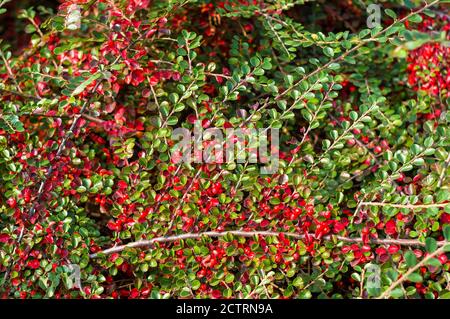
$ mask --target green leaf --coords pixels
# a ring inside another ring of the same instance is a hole
[[[441,203],[450,199],[450,192],[447,190],[442,189],[442,190],[437,191],[436,195],[436,201],[437,203]]]
[[[421,16],[419,14],[415,14],[411,16],[408,20],[409,22],[414,23],[419,23],[423,20]]]
[[[358,118],[358,113],[354,111],[351,111],[349,115],[351,120],[354,121],[356,121]]]
[[[439,299],[450,299],[450,291],[446,291],[448,292],[445,292],[439,296]]]
[[[262,68],[265,70],[270,70],[272,67],[272,63],[271,65],[270,60],[269,58],[265,58],[263,64],[262,63]]]
[[[304,286],[304,281],[302,277],[299,276],[295,278],[293,282],[293,285],[298,288],[302,289]]]
[[[425,163],[423,158],[418,158],[413,161],[413,165],[418,166],[423,166],[424,164]]]
[[[233,282],[235,278],[236,277],[232,274],[228,274],[225,278],[225,283],[227,283],[228,284]]]
[[[23,123],[22,123],[17,115],[5,114],[4,115],[0,114],[0,129],[2,129],[8,132],[9,133],[13,133],[17,131],[19,132],[23,132],[24,128]]]
[[[178,121],[178,118],[175,116],[170,116],[167,120],[167,124],[173,126],[171,125],[175,125]]]
[[[182,289],[179,294],[181,296],[179,297],[185,298],[191,296],[191,294],[189,288],[185,287],[183,288]]]
[[[421,275],[417,273],[413,273],[408,276],[408,280],[412,281],[413,282],[418,283],[423,281],[423,279]]]
[[[329,57],[333,57],[334,55],[334,51],[333,49],[329,47],[325,47],[323,50],[324,54]]]
[[[360,274],[355,272],[356,273],[352,273],[351,276],[351,278],[355,280],[356,281],[360,282],[361,280],[361,276]]]
[[[273,108],[268,111],[270,116],[272,119],[276,119],[278,118],[278,114],[276,110],[277,109],[273,109]]]
[[[416,265],[417,261],[417,258],[413,251],[409,250],[405,253],[404,257],[408,267],[412,267]]]
[[[183,109],[184,111],[185,105],[181,103],[177,103],[179,104],[175,104],[177,105],[175,106],[173,111],[176,112],[181,112]]]
[[[254,67],[258,66],[260,63],[260,59],[254,56],[254,58],[253,56],[250,60],[250,64]]]
[[[225,298],[229,298],[232,297],[233,293],[232,289],[230,288],[228,288],[223,291],[223,295]]]
[[[169,99],[172,103],[176,104],[177,103],[179,99],[179,95],[176,93],[174,92],[169,95]]]
[[[431,266],[438,268],[442,266],[441,265],[440,261],[436,258],[432,258],[428,260],[424,263],[426,264],[424,265]]]
[[[68,49],[64,46],[60,46],[62,47],[56,47],[53,51],[54,54],[59,55],[65,52]]]
[[[397,19],[397,15],[396,14],[393,10],[389,9],[386,9],[385,12],[388,16],[394,19],[394,20]]]
[[[193,282],[192,280],[191,286],[193,290],[195,290],[199,289],[201,284],[199,280],[194,280]]]
[[[118,266],[120,266],[124,261],[125,260],[121,257],[118,257],[115,261],[115,265]]]
[[[25,29],[25,33],[26,33],[30,34],[35,32],[36,30],[36,28],[31,24],[30,24],[26,26]]]
[[[424,146],[428,148],[432,146],[434,142],[434,141],[433,137],[429,136],[431,137],[427,137],[424,141]]]
[[[310,291],[308,290],[304,290],[300,292],[298,296],[299,299],[311,299],[312,297],[312,295]]]
[[[443,233],[445,240],[450,242],[450,224],[449,226],[448,224],[443,226]]]
[[[430,237],[426,239],[425,242],[427,252],[431,253],[435,251],[437,248],[437,243],[435,239]]]
[[[369,34],[370,34],[370,29],[363,29],[363,30],[359,32],[358,37],[362,39],[363,38]]]
[[[404,296],[404,293],[402,289],[401,288],[397,288],[393,290],[392,290],[390,295],[395,298],[400,298]]]
[[[280,199],[278,198],[273,197],[268,201],[273,205],[278,205],[280,203]]]
[[[329,69],[336,71],[340,68],[340,64],[338,63],[332,63],[329,65]]]
[[[92,82],[101,77],[102,74],[100,73],[96,73],[92,75],[89,78],[83,82],[77,87],[75,89],[71,94],[71,96],[75,96],[81,93],[85,90],[87,86],[89,86]]]

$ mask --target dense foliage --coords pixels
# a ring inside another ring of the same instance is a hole
[[[450,21],[447,1],[382,1],[379,24],[367,26],[369,1],[149,0],[65,0],[56,8],[26,5],[0,0],[0,18],[11,26],[1,29],[0,65],[0,295],[5,298],[442,298],[450,298],[450,274],[446,243],[450,238],[449,167],[450,159],[450,89]],[[260,174],[261,163],[174,163],[171,151],[175,144],[171,131],[180,127],[192,130],[196,120],[205,128],[280,128],[279,166],[276,174]],[[81,288],[73,277],[74,265],[79,266]]]

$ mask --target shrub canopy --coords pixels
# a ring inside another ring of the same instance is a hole
[[[385,1],[377,7],[366,1],[219,1],[79,0],[61,1],[60,7],[27,7],[27,1],[2,1],[0,11],[4,23],[0,53],[0,295],[5,298],[268,298],[449,298],[450,277],[446,243],[450,238],[449,170],[450,26],[447,1]],[[261,174],[261,163],[175,163],[172,152],[177,142],[171,134],[178,127],[192,131],[197,120],[205,128],[280,129],[279,147],[270,150],[279,156],[279,168],[272,174]]]

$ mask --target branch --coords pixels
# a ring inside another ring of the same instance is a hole
[[[68,115],[50,115],[43,113],[23,113],[25,114],[20,114],[20,116],[39,117],[53,118],[68,119],[74,119],[74,118],[79,115],[76,114],[72,116]],[[81,114],[81,117],[89,121],[99,124],[103,124],[105,121],[99,118],[91,116],[87,114]]]
[[[4,89],[0,88],[0,93],[5,93],[18,96],[23,98],[30,99],[37,101],[41,99],[40,98],[32,95],[26,94],[21,92]]]
[[[133,242],[123,245],[116,246],[90,255],[90,258],[96,258],[102,255],[107,255],[122,251],[127,248],[135,248],[151,246],[157,243],[165,243],[188,239],[200,239],[203,237],[210,237],[219,238],[228,235],[233,235],[243,237],[266,236],[278,236],[282,234],[286,237],[302,240],[308,236],[315,239],[315,234],[305,234],[285,232],[265,231],[248,231],[232,230],[221,232],[210,231],[194,234],[196,233],[189,233],[165,237],[157,237],[147,240],[142,240]],[[418,240],[402,239],[373,239],[368,241],[372,244],[389,245],[416,246],[426,247],[424,243]],[[329,235],[322,238],[325,240],[330,241],[334,239],[349,243],[365,243],[361,238],[352,238],[341,236]],[[437,242],[438,246],[442,246],[447,242],[443,241]]]
[[[416,209],[421,208],[422,208],[445,207],[449,205],[450,205],[450,203],[442,203],[422,204],[417,205],[409,204],[395,204],[391,203],[373,202],[361,202],[361,206],[382,206],[382,207],[386,206],[400,208]]]

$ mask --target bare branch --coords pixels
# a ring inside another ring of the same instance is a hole
[[[373,202],[361,202],[361,206],[380,206],[384,207],[384,206],[400,208],[416,209],[423,208],[444,207],[450,205],[450,203],[442,203],[422,204],[415,205],[411,204],[395,204],[391,203]]]
[[[203,237],[210,237],[219,238],[228,235],[233,235],[242,237],[267,236],[278,236],[282,234],[286,237],[302,240],[308,236],[315,239],[315,234],[313,234],[267,231],[250,231],[232,230],[222,232],[210,231],[194,234],[196,233],[187,233],[178,235],[163,237],[157,237],[147,240],[142,240],[110,248],[90,255],[90,258],[96,258],[102,255],[107,255],[122,251],[127,248],[136,248],[152,246],[157,243],[165,243],[188,239],[199,239]],[[418,240],[402,239],[373,239],[368,242],[372,244],[389,245],[416,246],[420,246],[424,247],[426,244]],[[349,243],[365,243],[361,238],[354,238],[330,235],[323,237],[323,239],[329,241],[334,239]],[[445,244],[445,241],[442,241],[437,243],[440,247]]]

